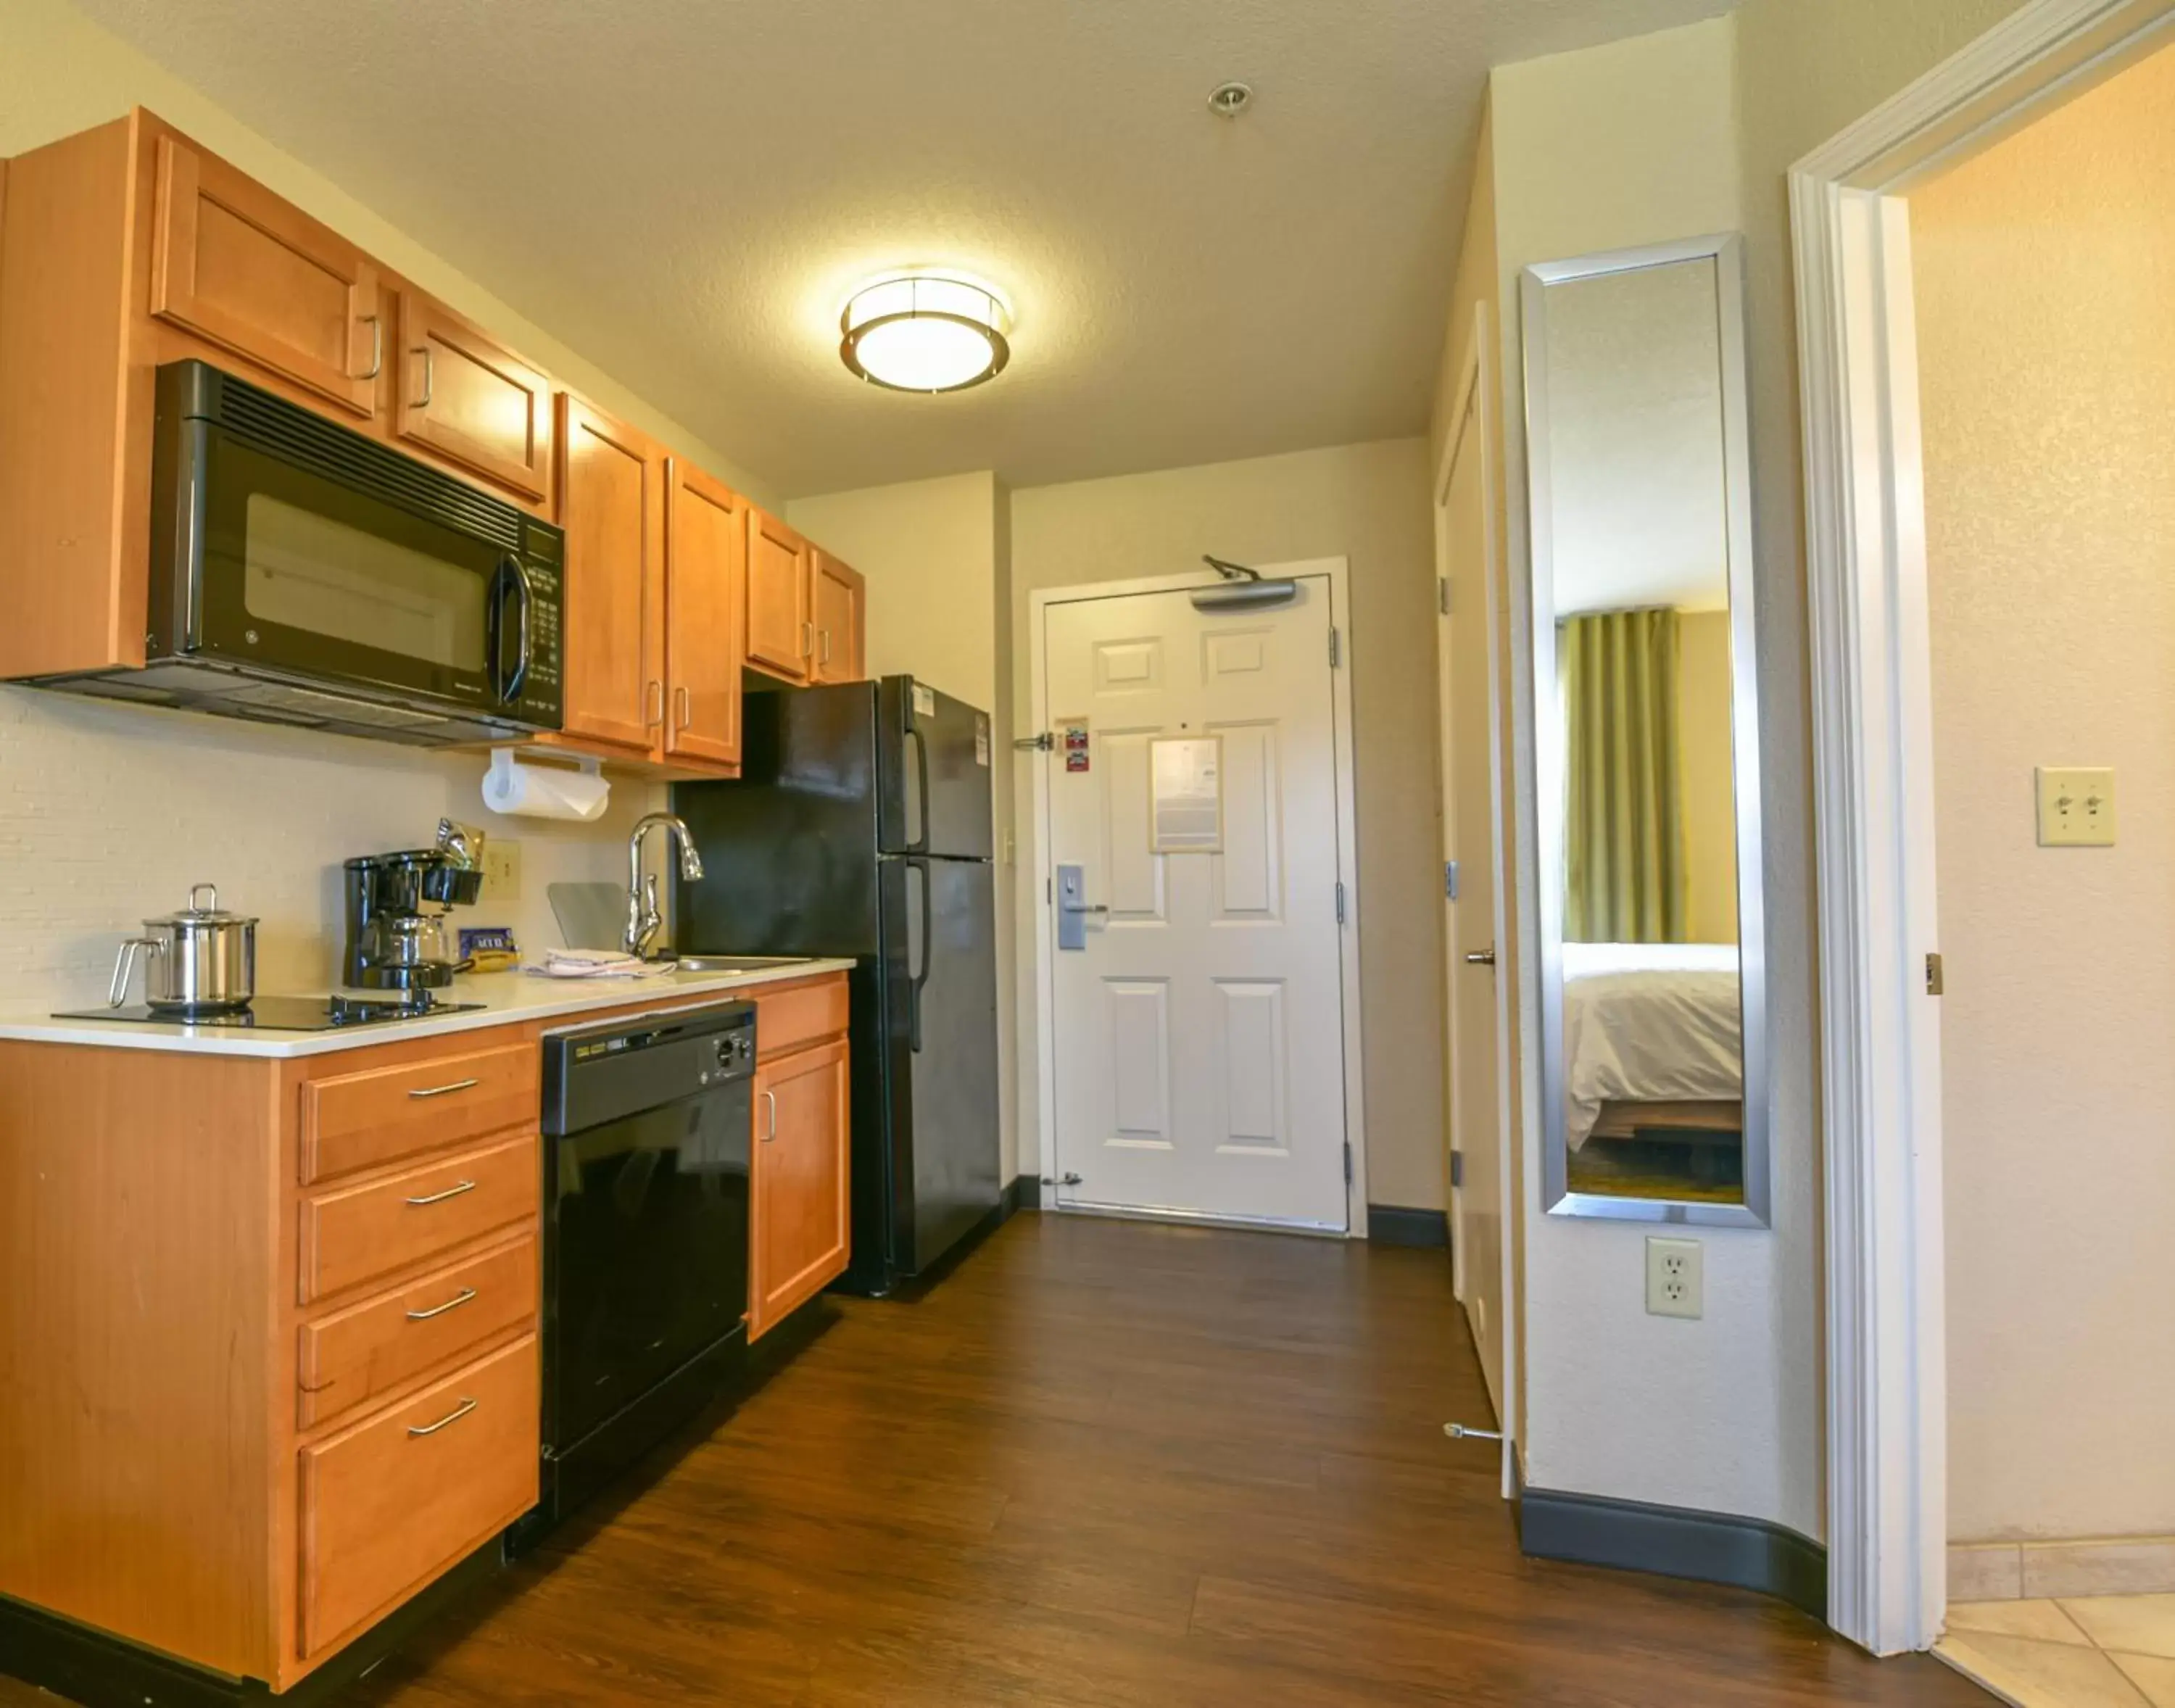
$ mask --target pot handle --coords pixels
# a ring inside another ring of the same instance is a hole
[[[109,992],[109,1007],[117,1008],[124,1005],[137,950],[140,947],[147,952],[147,984],[149,976],[149,957],[163,953],[165,946],[160,939],[144,937],[125,939],[120,947]]]
[[[188,897],[188,907],[191,911],[216,911],[218,908],[218,893],[215,883],[200,882],[192,886]],[[197,898],[200,893],[209,892],[210,901],[209,908],[199,908]]]

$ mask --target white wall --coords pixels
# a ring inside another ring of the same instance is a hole
[[[1911,196],[1923,427],[1940,944],[1948,977],[1941,1011],[1948,1367],[1950,1536],[1961,1542],[2175,1533],[2175,52],[2161,52]],[[2119,843],[2111,849],[2047,849],[2036,845],[2031,773],[2041,762],[2115,767]]]
[[[1525,1473],[1532,1486],[1755,1516],[1819,1533],[1818,1461],[1792,1450],[1793,1415],[1818,1416],[1817,1342],[1787,1342],[1776,1331],[1778,1248],[1812,1244],[1812,1206],[1805,1191],[1778,1191],[1776,1231],[1706,1229],[1706,1318],[1692,1323],[1646,1316],[1643,1299],[1644,1225],[1547,1217],[1538,1204],[1539,1141],[1536,1120],[1527,1135],[1526,1338],[1528,1407]],[[1498,69],[1491,80],[1497,245],[1503,316],[1505,463],[1511,491],[1523,491],[1522,392],[1516,304],[1520,269],[1535,262],[1737,228],[1739,222],[1733,24],[1727,19]],[[1806,1180],[1810,1120],[1777,1111],[1775,1144]],[[1513,502],[1507,530],[1516,585],[1528,575],[1526,518]],[[1521,774],[1532,777],[1529,722]],[[1532,1012],[1532,980],[1521,991]]]
[[[558,879],[624,880],[624,838],[632,818],[661,792],[641,783],[618,783],[610,816],[593,827],[496,820],[483,811],[477,791],[483,761],[177,713],[124,709],[10,687],[0,698],[0,1005],[37,1009],[101,998],[115,942],[146,914],[171,911],[195,879],[216,880],[227,904],[262,916],[259,981],[263,989],[322,987],[329,976],[339,918],[337,865],[345,856],[425,843],[447,812],[522,842],[523,873],[519,902],[490,899],[463,917],[464,924],[514,923],[532,949],[556,941],[545,888]],[[146,105],[520,348],[562,378],[760,498],[768,484],[722,457],[342,192],[330,178],[274,149],[187,86],[56,0],[8,0],[0,47],[0,155],[14,155]]]
[[[1343,555],[1350,560],[1361,967],[1369,1197],[1375,1203],[1440,1209],[1446,1203],[1443,1131],[1440,863],[1434,653],[1434,572],[1425,442],[1416,438],[1341,447],[1231,463],[1017,491],[1012,500],[1014,707],[1021,729],[1028,718],[1029,593],[1035,588],[1195,572],[1204,552],[1255,564]],[[1035,1106],[1034,1062],[1021,1062],[1022,1107]],[[1021,931],[1032,932],[1035,885],[1022,885]]]
[[[787,506],[787,519],[861,572],[867,580],[868,672],[872,677],[903,673],[991,713],[993,726],[993,811],[997,835],[995,898],[999,1016],[1001,1129],[1006,1157],[1018,1153],[1016,1023],[1017,978],[1012,821],[1016,766],[1011,752],[1012,677],[1009,650],[1010,615],[1009,496],[990,471],[798,499]],[[1036,1159],[1029,1156],[1014,1172],[1036,1173]]]

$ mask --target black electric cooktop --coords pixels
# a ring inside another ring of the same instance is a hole
[[[144,1006],[101,1008],[57,1014],[57,1019],[188,1025],[192,1027],[301,1032],[319,1032],[473,1011],[485,1005],[431,1000],[426,993],[424,1000],[346,996],[267,996],[256,998],[245,1008],[211,1013],[191,1014],[155,1011]]]

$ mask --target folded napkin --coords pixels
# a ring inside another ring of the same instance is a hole
[[[651,962],[617,951],[547,948],[542,964],[523,969],[534,975],[567,979],[615,979],[657,977],[671,972],[671,962]]]

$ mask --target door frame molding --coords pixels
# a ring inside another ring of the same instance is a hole
[[[1828,1612],[1831,1627],[1879,1655],[1927,1648],[1939,1637],[1946,1598],[1946,1380],[1939,1016],[1923,987],[1922,957],[1937,946],[1930,686],[1919,408],[1907,192],[2160,46],[2175,30],[2175,0],[2031,0],[2013,15],[1798,161],[1788,173],[1798,313],[1812,676],[1825,1151]]]
[[[1359,931],[1365,902],[1358,879],[1352,680],[1358,663],[1349,616],[1348,558],[1340,556],[1255,566],[1267,577],[1324,577],[1329,586],[1330,621],[1340,637],[1339,663],[1331,670],[1336,774],[1337,868],[1346,894],[1346,918],[1340,935],[1345,1134],[1353,1162],[1347,1189],[1348,1239],[1365,1239],[1367,1233],[1367,1160],[1359,968]],[[1031,903],[1032,874],[1048,871],[1047,831],[1050,800],[1049,754],[1032,770],[1031,811],[1021,830],[1021,869],[1034,914],[1034,930],[1025,940],[1038,1083],[1032,1115],[1040,1177],[1040,1206],[1045,1211],[1060,1210],[1056,1192],[1054,979],[1056,970],[1053,902]],[[1050,730],[1045,653],[1046,619],[1052,606],[1146,594],[1170,593],[1221,584],[1221,577],[1205,569],[1178,574],[1034,589],[1028,594],[1030,730]],[[1275,1223],[1223,1223],[1222,1219],[1142,1211],[1147,1219],[1280,1228]]]
[[[1434,474],[1429,505],[1437,575],[1447,585],[1451,569],[1443,521],[1450,484],[1469,428],[1478,455],[1489,670],[1491,840],[1487,854],[1494,875],[1492,924],[1498,961],[1492,983],[1495,1017],[1497,1168],[1503,1190],[1501,1250],[1502,1320],[1493,1326],[1502,1352],[1504,1393],[1494,1396],[1503,1443],[1505,1494],[1512,1492],[1514,1458],[1523,1428],[1517,1409],[1521,1352],[1517,1222],[1524,1212],[1513,1120],[1513,1007],[1528,962],[1512,938],[1510,903],[1520,876],[1514,859],[1505,859],[1514,830],[1511,779],[1504,769],[1511,714],[1511,685],[1503,675],[1508,614],[1500,601],[1505,590],[1502,530],[1496,505],[1499,433],[1494,402],[1492,317],[1485,298],[1476,301],[1452,392],[1451,428]],[[1456,1141],[1456,1023],[1454,991],[1445,995],[1446,1057],[1450,1068],[1445,1115],[1445,1138]],[[1445,746],[1443,775],[1454,777],[1447,747],[1451,724],[1449,659],[1438,658],[1438,733]],[[1461,1254],[1465,1245],[1455,1221],[1463,1189],[1452,1190],[1452,1244]],[[1438,611],[1438,647],[1446,646],[1445,624],[1457,620],[1456,611]],[[1445,971],[1454,978],[1456,968],[1446,944]],[[1462,1258],[1456,1266],[1462,1304],[1465,1276]],[[1442,803],[1445,827],[1453,821],[1450,800]],[[1462,865],[1471,851],[1459,850]]]

